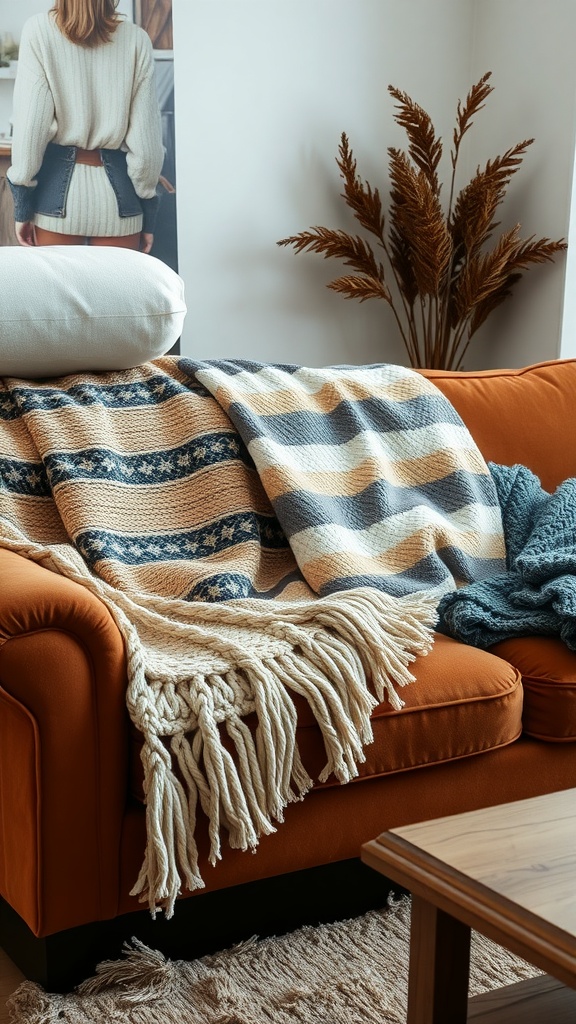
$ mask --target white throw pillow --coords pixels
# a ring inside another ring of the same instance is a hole
[[[155,257],[124,248],[81,246],[0,247],[0,376],[31,378],[51,377],[80,372],[123,370],[136,366],[165,354],[180,337],[186,311],[183,281],[171,268]]]

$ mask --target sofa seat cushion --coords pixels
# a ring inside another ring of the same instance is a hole
[[[466,757],[503,746],[517,739],[522,730],[522,689],[520,673],[508,663],[489,653],[463,644],[449,637],[437,635],[432,651],[412,665],[415,681],[400,692],[405,706],[399,713],[391,709],[388,703],[379,704],[372,716],[374,742],[365,748],[366,761],[360,765],[358,779],[370,778]],[[317,778],[325,763],[318,727],[309,720],[310,711],[306,707],[306,717],[302,716],[298,736],[303,761],[312,778]],[[333,777],[324,786],[340,785]]]
[[[374,742],[365,748],[366,761],[359,766],[359,780],[466,757],[503,746],[516,740],[522,731],[522,689],[520,672],[500,658],[442,635],[437,635],[432,651],[413,665],[416,681],[402,690],[405,707],[397,713],[386,702],[375,709],[372,718]],[[313,779],[317,779],[326,762],[321,735],[308,704],[300,697],[295,697],[298,714],[298,743],[304,765]],[[140,733],[132,731],[132,793],[138,800],[143,800]],[[340,785],[332,776],[326,783],[315,785],[327,787]]]
[[[576,740],[576,652],[570,651],[558,637],[522,637],[506,640],[493,647],[492,652],[508,661],[521,673],[524,692],[523,730],[533,738],[556,742],[567,742]]]

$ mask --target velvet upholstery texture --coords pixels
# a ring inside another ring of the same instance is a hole
[[[524,696],[523,726],[525,733],[535,738],[551,742],[565,742],[576,741],[576,653],[568,649],[562,641],[555,637],[521,637],[504,641],[494,646],[492,652],[515,666],[521,674]]]
[[[140,906],[129,894],[142,860],[145,830],[144,807],[129,794],[139,775],[125,704],[126,673],[122,640],[108,610],[84,589],[5,549],[0,549],[0,893],[39,937],[80,924],[107,919]],[[213,869],[206,865],[206,843],[200,854],[208,889],[217,889],[359,855],[360,845],[382,830],[423,819],[576,786],[575,656],[551,638],[522,638],[485,653],[439,636],[432,653],[414,666],[417,680],[402,692],[406,707],[398,714],[381,705],[373,714],[374,737],[358,779],[344,786],[329,784],[316,787],[303,801],[288,807],[285,821],[274,834],[263,838],[255,855],[230,850],[224,840],[222,860]],[[486,458],[510,465],[519,462],[528,465],[549,490],[576,471],[576,359],[519,369],[467,373],[425,371],[457,408]],[[300,704],[299,737],[306,766],[316,775],[324,763],[316,730]]]
[[[575,749],[569,744],[549,744],[522,737],[508,746],[479,755],[424,768],[313,791],[301,802],[289,806],[285,813],[285,820],[271,836],[262,837],[255,855],[227,848],[215,868],[209,866],[205,839],[200,835],[200,864],[207,892],[285,873],[358,856],[361,845],[384,830],[428,819],[572,787],[576,784]],[[119,913],[128,913],[142,906],[128,894],[134,874],[139,868],[138,855],[144,839],[144,822],[141,808],[133,803],[125,816]],[[203,889],[191,898],[203,898]]]
[[[0,789],[0,891],[36,934],[114,915],[119,893],[118,856],[120,832],[126,804],[128,733],[125,703],[126,672],[122,639],[106,608],[85,589],[7,550],[0,549]]]
[[[544,488],[551,491],[566,478],[576,476],[576,418],[574,414],[574,397],[576,393],[576,360],[557,360],[519,369],[468,372],[424,371],[426,376],[443,391],[463,418],[486,460],[507,465],[524,464],[539,477]]]

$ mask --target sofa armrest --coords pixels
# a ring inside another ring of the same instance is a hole
[[[79,924],[115,916],[118,907],[119,854],[128,783],[128,720],[125,701],[126,669],[123,640],[107,608],[86,589],[5,548],[0,551],[0,893],[39,937]]]

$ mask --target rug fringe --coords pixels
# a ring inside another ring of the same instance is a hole
[[[115,961],[102,961],[96,968],[96,975],[81,983],[76,989],[77,994],[82,996],[99,994],[113,988],[123,989],[119,1002],[126,1004],[138,1004],[169,996],[174,984],[174,973],[171,961],[158,950],[151,949],[134,936],[131,941],[123,944],[122,958]]]
[[[23,1022],[30,1024],[58,1024],[58,1006],[54,1004],[54,1000],[48,995],[41,986],[33,982],[25,981],[18,986],[17,990],[6,1000],[6,1007],[9,1012],[11,1023],[16,1024]]]

